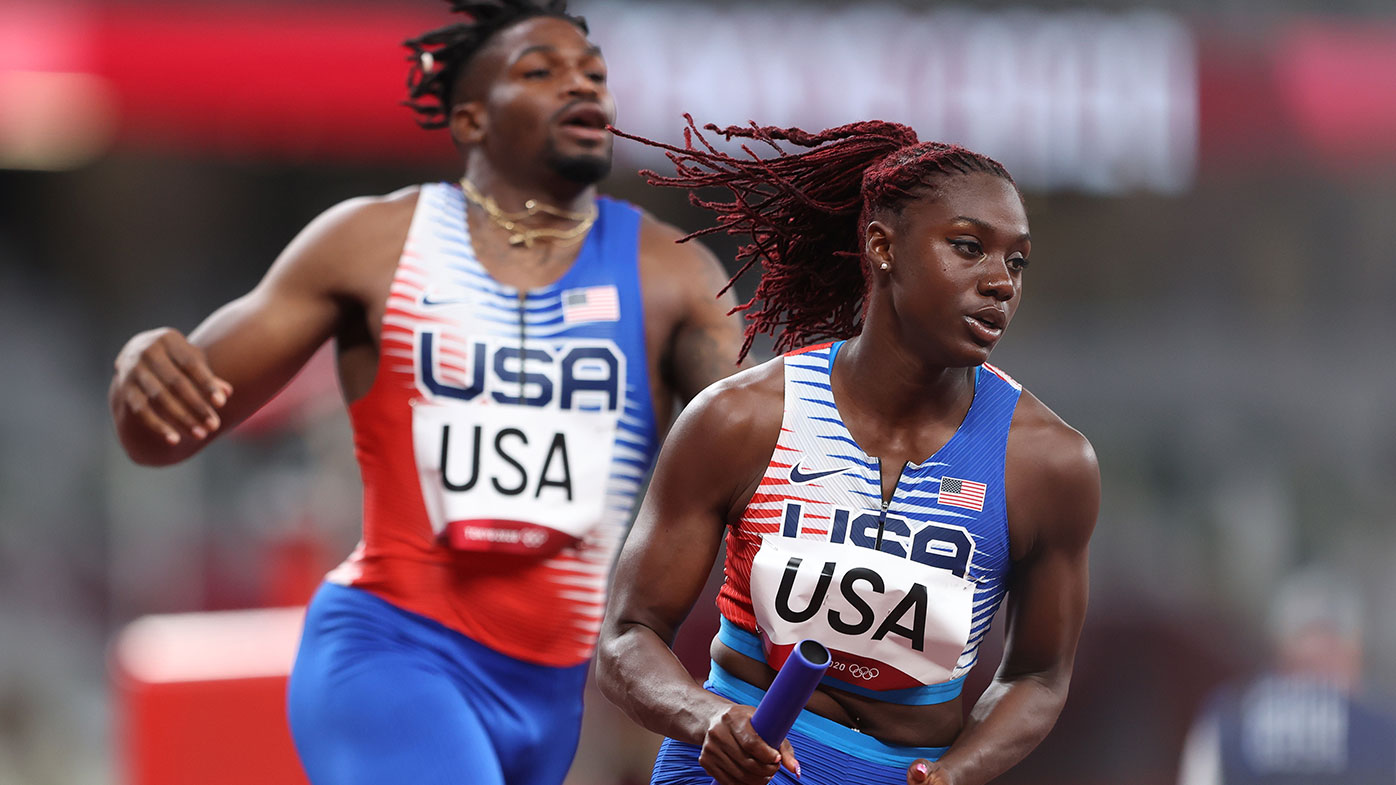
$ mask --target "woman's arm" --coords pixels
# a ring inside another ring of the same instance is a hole
[[[1096,521],[1101,491],[1097,461],[1089,443],[1034,399],[1022,403],[1044,415],[1010,439],[1007,473],[1010,530],[1014,551],[1013,578],[1005,605],[1006,631],[1005,654],[993,681],[976,703],[967,724],[948,751],[935,764],[919,761],[908,770],[907,782],[913,785],[983,785],[1018,762],[1040,743],[1054,725],[1067,696],[1075,653],[1085,614],[1088,589],[1088,543]]]
[[[598,648],[597,676],[602,692],[640,725],[680,741],[702,745],[701,764],[719,783],[764,785],[783,760],[793,770],[795,764],[787,743],[782,754],[762,741],[748,722],[752,711],[705,690],[695,683],[669,647],[705,584],[729,519],[740,513],[762,475],[779,433],[782,404],[782,368],[778,360],[721,382],[699,395],[682,413],[666,441],[635,524],[620,555]]]

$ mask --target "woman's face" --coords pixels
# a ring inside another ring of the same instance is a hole
[[[973,173],[946,178],[931,192],[905,205],[897,216],[869,225],[867,250],[876,284],[888,287],[901,340],[932,363],[946,367],[968,367],[983,363],[1006,329],[1019,304],[1023,274],[1031,247],[1026,214],[1019,193],[1009,181],[990,174]],[[890,269],[879,269],[884,260]]]

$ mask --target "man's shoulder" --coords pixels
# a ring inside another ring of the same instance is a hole
[[[703,243],[673,225],[661,220],[644,210],[636,208],[640,213],[639,254],[641,265],[651,267],[669,277],[699,274],[720,266],[716,258]]]
[[[340,202],[321,213],[307,228],[306,233],[316,240],[349,255],[355,255],[361,251],[376,251],[385,245],[400,247],[405,238],[418,202],[420,187],[414,186],[383,195],[353,197]]]
[[[370,231],[382,226],[396,226],[410,221],[415,210],[423,187],[415,185],[402,188],[387,194],[358,196],[344,200],[326,210],[317,220],[329,223],[347,231]]]
[[[344,200],[324,211],[310,222],[290,244],[275,264],[273,278],[278,278],[277,271],[318,288],[339,294],[360,292],[362,282],[377,280],[379,271],[386,265],[395,263],[405,242],[417,201],[418,189],[413,187],[378,196],[361,196]]]
[[[686,234],[675,226],[658,218],[642,208],[626,203],[622,203],[633,208],[639,213],[640,219],[641,242],[642,246],[646,240],[668,243],[678,243]]]
[[[729,276],[715,255],[697,239],[691,239],[679,229],[641,210],[638,260],[641,282],[647,306],[664,318],[679,322],[698,314],[714,313],[713,319],[720,321],[735,302],[719,298],[719,293],[727,285]]]

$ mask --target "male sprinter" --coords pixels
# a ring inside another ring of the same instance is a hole
[[[135,462],[161,466],[183,460],[263,405],[325,341],[333,337],[364,483],[363,539],[353,554],[329,576],[311,604],[289,690],[290,723],[303,764],[315,785],[365,783],[554,785],[562,781],[576,750],[586,669],[602,619],[608,571],[677,396],[685,401],[733,370],[742,339],[730,300],[711,297],[725,279],[715,259],[634,207],[597,196],[594,185],[610,171],[614,109],[601,53],[587,38],[586,24],[555,1],[543,7],[518,2],[453,2],[467,20],[414,38],[410,104],[425,127],[448,127],[465,164],[461,182],[427,184],[333,206],[296,237],[254,290],[213,313],[188,338],[168,327],[132,337],[117,358],[109,399],[120,440]]]

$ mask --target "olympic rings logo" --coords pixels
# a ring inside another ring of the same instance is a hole
[[[867,680],[871,680],[875,678],[879,675],[879,668],[871,667],[855,664],[847,667],[847,673],[855,679]]]

